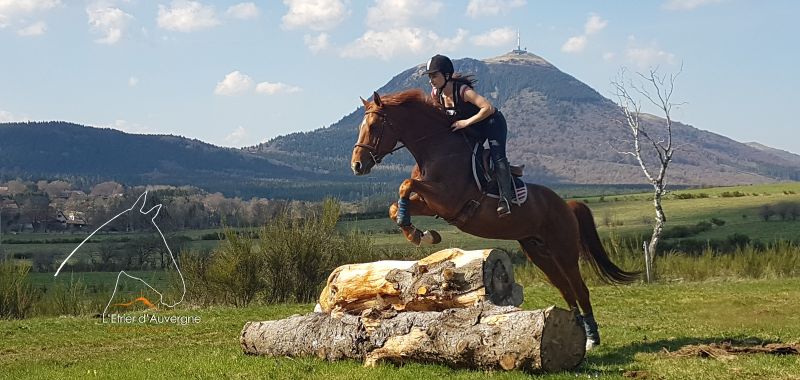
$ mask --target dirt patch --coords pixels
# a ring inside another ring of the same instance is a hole
[[[757,354],[761,353],[765,354],[782,355],[800,355],[800,343],[784,344],[786,343],[766,343],[751,345],[736,345],[730,342],[717,343],[682,346],[678,351],[670,352],[665,350],[667,355],[674,357],[692,357],[713,358],[719,360],[731,360],[742,354]]]

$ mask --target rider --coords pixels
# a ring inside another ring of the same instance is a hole
[[[448,57],[437,54],[429,60],[425,71],[432,86],[431,96],[456,120],[451,126],[454,132],[469,127],[478,133],[481,139],[489,141],[491,158],[494,162],[500,193],[500,198],[497,209],[498,216],[502,217],[511,214],[510,200],[515,199],[515,191],[506,154],[507,125],[504,116],[489,101],[474,90],[475,79],[470,75],[465,76],[454,72],[454,67],[452,62]]]

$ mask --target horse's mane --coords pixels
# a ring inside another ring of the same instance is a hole
[[[449,120],[446,114],[441,107],[438,107],[436,103],[427,95],[422,91],[418,89],[411,89],[385,95],[380,97],[383,104],[390,106],[407,106],[415,108],[415,110],[426,112],[430,117],[435,118],[437,123],[445,124],[449,125]]]

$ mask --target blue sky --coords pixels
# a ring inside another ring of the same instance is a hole
[[[249,146],[292,131],[306,131],[330,125],[360,105],[359,96],[368,96],[399,72],[425,61],[439,52],[454,57],[490,58],[510,51],[516,44],[516,30],[520,31],[524,47],[611,98],[611,81],[622,66],[636,72],[658,65],[662,72],[675,72],[684,64],[673,100],[687,102],[672,115],[677,120],[742,141],[756,141],[800,154],[800,139],[795,138],[798,76],[795,68],[800,50],[796,21],[800,2],[775,0],[766,2],[728,0],[580,1],[474,0],[467,1],[371,0],[194,1],[105,0],[101,1],[35,0],[0,0],[0,121],[37,120],[63,120],[139,133],[172,133],[224,146]]]

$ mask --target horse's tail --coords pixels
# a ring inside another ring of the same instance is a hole
[[[578,221],[581,241],[581,256],[591,263],[592,266],[600,277],[607,283],[625,284],[634,282],[640,279],[641,272],[630,272],[622,270],[611,261],[600,240],[591,210],[584,203],[575,201],[569,201],[568,205]]]

